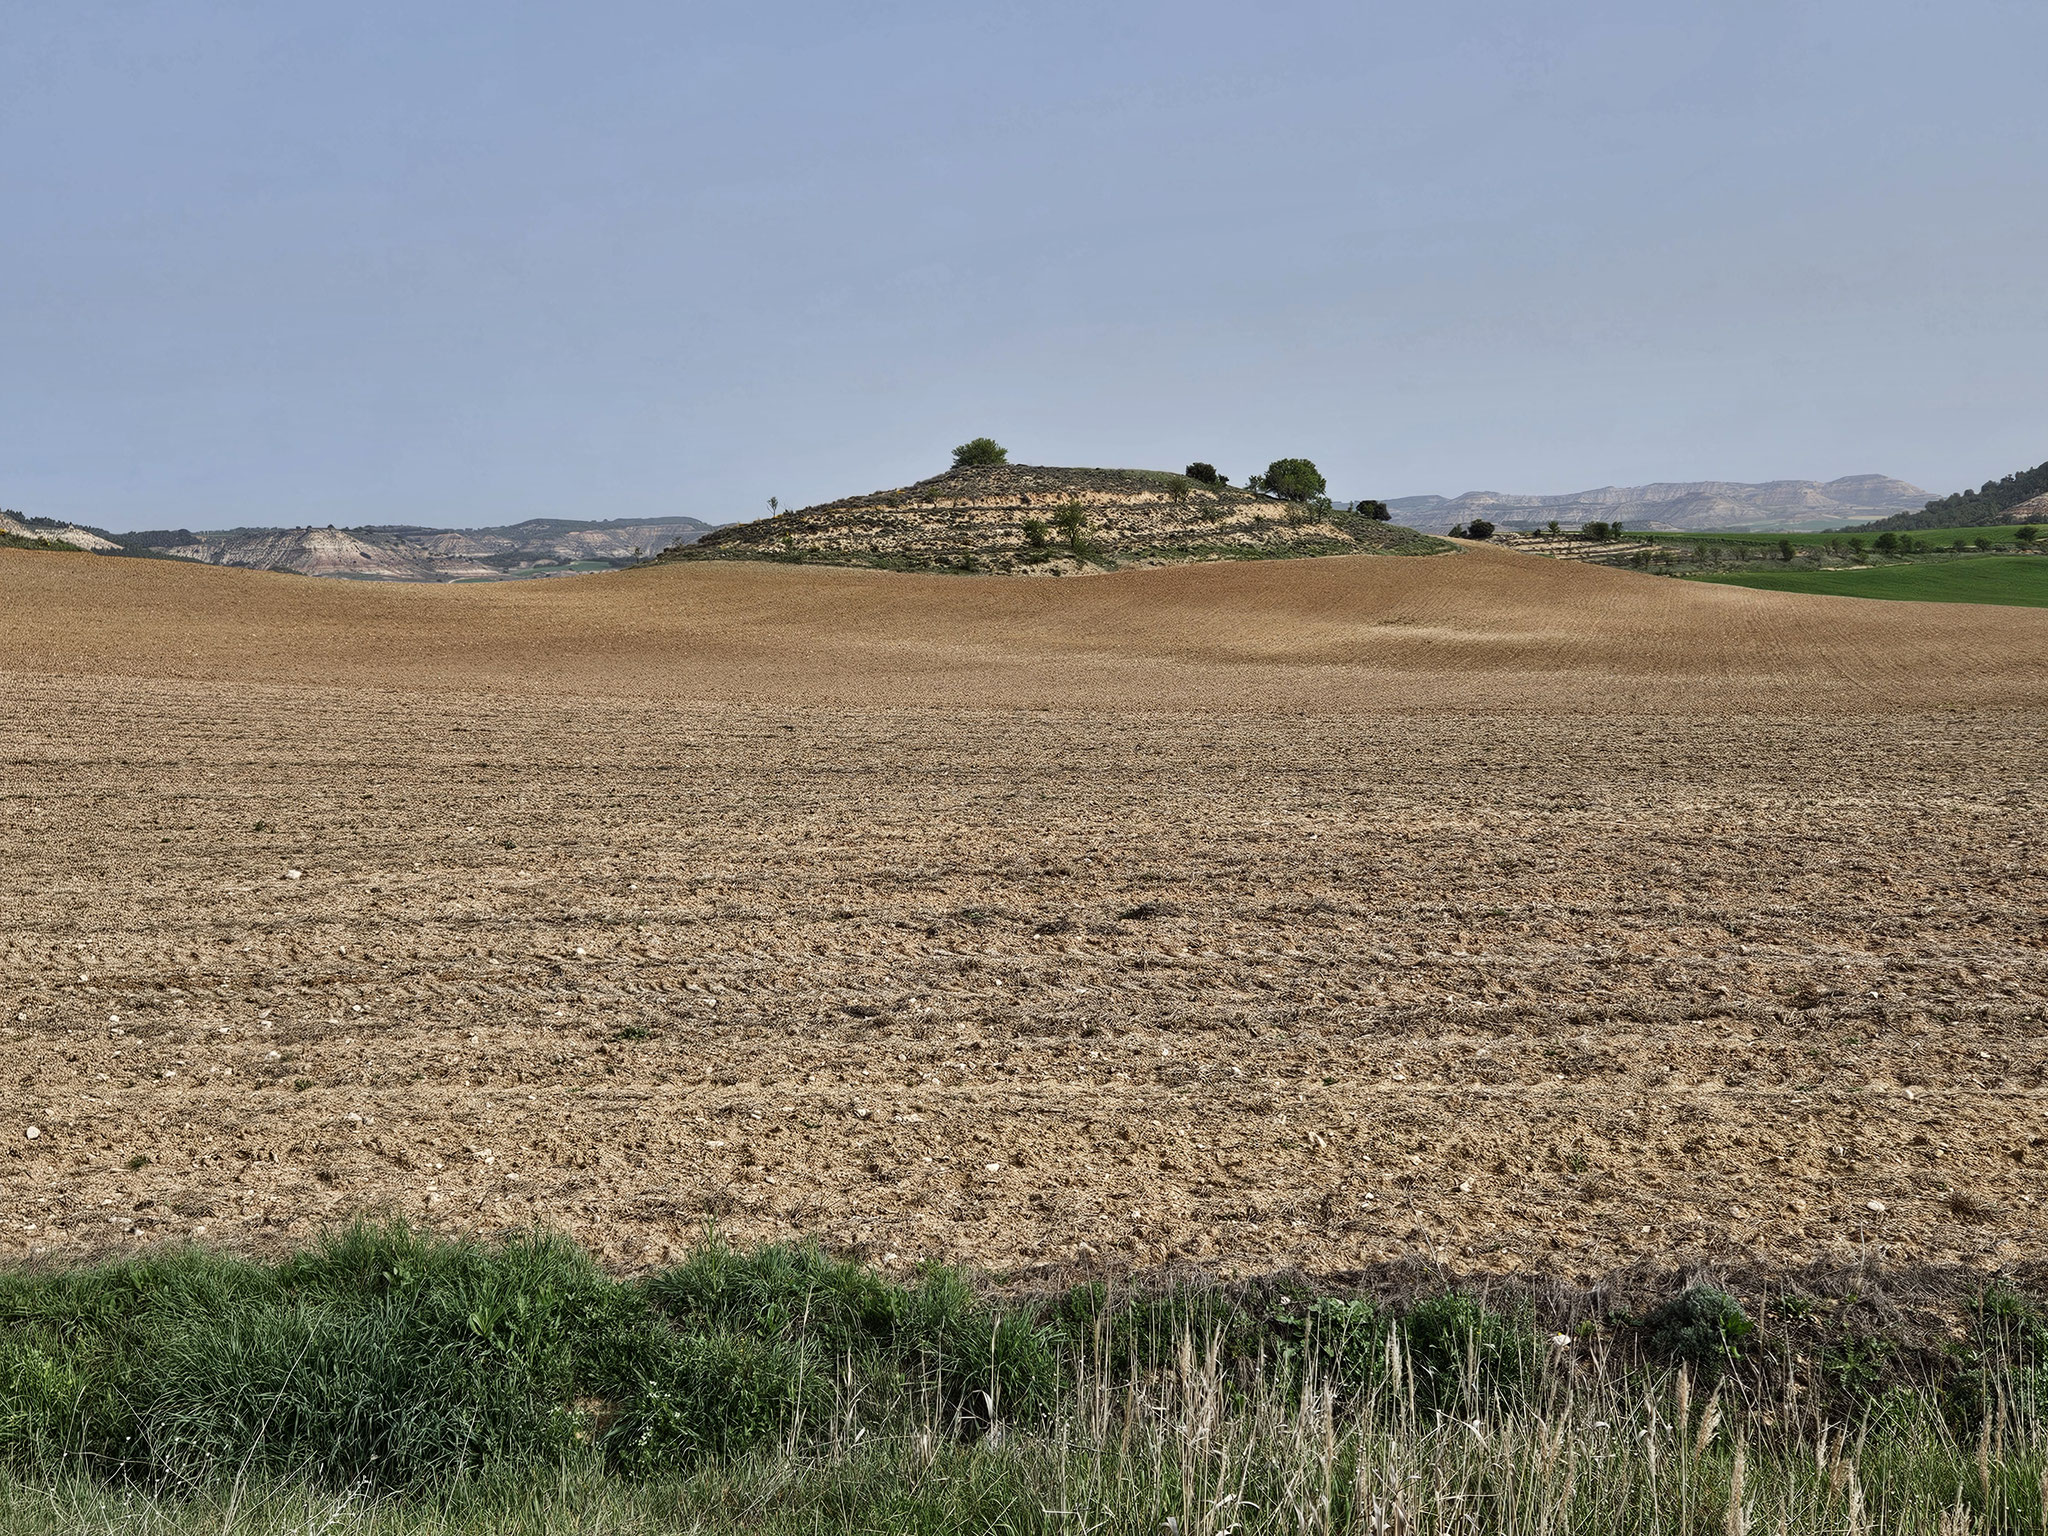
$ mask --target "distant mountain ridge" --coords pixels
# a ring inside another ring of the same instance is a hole
[[[1611,486],[1560,495],[1526,495],[1480,491],[1455,497],[1421,496],[1392,499],[1387,504],[1399,521],[1434,532],[1481,517],[1505,527],[1540,525],[1554,519],[1564,525],[1619,521],[1640,531],[1814,531],[1891,516],[1923,506],[1930,493],[1906,482],[1880,475],[1851,475],[1829,481],[1781,480],[1766,482],[1670,482],[1628,487]]]
[[[309,576],[375,580],[424,581],[488,580],[623,566],[694,540],[717,525],[690,517],[590,520],[533,518],[514,525],[448,530],[414,525],[366,525],[353,528],[321,527],[148,530],[122,535],[14,515],[0,531],[56,540],[101,553],[158,556],[226,566],[287,571]]]

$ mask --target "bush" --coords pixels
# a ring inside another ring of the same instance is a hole
[[[1084,532],[1087,526],[1086,510],[1080,502],[1069,502],[1055,514],[1054,523],[1060,529],[1068,544],[1077,554],[1085,548]]]
[[[1351,510],[1354,516],[1361,517],[1372,521],[1385,522],[1391,521],[1391,511],[1384,502],[1377,500],[1362,500],[1354,503]]]
[[[1900,546],[1900,540],[1897,533],[1887,530],[1879,535],[1875,542],[1875,547],[1880,553],[1893,554],[1897,552]]]
[[[1581,531],[1583,537],[1590,541],[1605,541],[1609,536],[1609,525],[1602,521],[1593,521],[1585,524]]]
[[[1220,476],[1213,465],[1197,460],[1186,467],[1185,473],[1188,478],[1205,484],[1216,485],[1228,483],[1226,477]]]
[[[1740,1358],[1739,1345],[1754,1332],[1754,1325],[1733,1297],[1712,1286],[1694,1286],[1653,1310],[1643,1322],[1651,1350],[1662,1358],[1690,1365],[1699,1378],[1706,1381]]]
[[[1475,519],[1468,525],[1466,537],[1475,540],[1486,540],[1491,538],[1496,531],[1496,525],[1490,521],[1483,519]]]
[[[1025,520],[1022,526],[1026,544],[1033,549],[1042,549],[1046,546],[1048,538],[1048,527],[1042,520],[1031,518]]]
[[[1778,546],[1779,555],[1782,561],[1789,562],[1795,558],[1796,550],[1794,545],[1790,539],[1780,539]]]
[[[953,449],[953,468],[999,466],[1007,463],[1007,450],[990,438],[978,437]]]
[[[1263,488],[1272,494],[1291,501],[1307,501],[1326,493],[1326,482],[1312,461],[1304,459],[1281,459],[1270,464],[1262,478]]]
[[[2033,544],[2037,539],[2039,530],[2034,524],[2020,526],[2015,533],[2015,537],[2018,542],[2024,544]]]

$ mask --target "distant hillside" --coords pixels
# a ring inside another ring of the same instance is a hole
[[[99,553],[119,553],[120,546],[114,537],[98,530],[13,511],[0,511],[0,537],[28,545],[53,545]]]
[[[1638,531],[1823,531],[1851,522],[1884,517],[1919,506],[1929,493],[1905,482],[1878,475],[1856,475],[1825,482],[1789,480],[1758,483],[1714,482],[1659,483],[1632,487],[1611,487],[1551,496],[1472,492],[1453,498],[1423,496],[1394,499],[1387,504],[1398,519],[1435,532],[1480,517],[1507,528],[1540,526],[1553,520],[1570,527],[1592,521],[1619,522]]]
[[[841,500],[711,532],[663,557],[676,560],[751,559],[919,570],[958,570],[1023,575],[1056,575],[1115,566],[1348,553],[1427,553],[1444,547],[1433,539],[1347,511],[1285,501],[1164,471],[1004,465],[957,468],[910,486]]]
[[[243,528],[210,531],[158,530],[112,536],[127,553],[145,553],[220,565],[289,571],[309,576],[383,580],[430,581],[500,579],[624,565],[693,539],[714,526],[692,517],[595,521],[538,518],[503,527],[443,529],[409,525],[372,525],[353,528]]]
[[[2048,462],[1997,481],[1986,482],[1979,490],[1968,490],[1928,502],[1922,508],[1886,518],[1859,531],[1897,531],[1981,526],[2042,520],[2040,507],[2022,513],[2022,505],[2048,495]]]

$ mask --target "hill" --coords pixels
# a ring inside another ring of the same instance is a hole
[[[537,518],[506,526],[449,529],[410,525],[371,525],[356,527],[239,528],[196,532],[183,529],[98,535],[99,552],[161,556],[210,564],[364,580],[431,581],[489,580],[621,567],[695,537],[715,525],[687,517],[595,521]]]
[[[1829,481],[1785,480],[1758,483],[1686,482],[1603,488],[1550,496],[1471,491],[1455,498],[1420,496],[1394,499],[1387,504],[1402,521],[1433,532],[1481,517],[1507,528],[1537,527],[1553,520],[1570,527],[1592,521],[1619,522],[1637,531],[1800,531],[1839,527],[1844,522],[1883,517],[1917,507],[1928,493],[1908,483],[1880,475],[1854,475]]]
[[[2048,462],[1988,483],[1977,490],[1967,490],[1926,503],[1923,508],[1884,519],[1860,531],[1883,532],[2048,521]]]
[[[121,548],[113,536],[102,531],[12,511],[0,511],[0,537],[19,547],[64,547],[98,553],[119,553]]]
[[[1295,503],[1162,471],[1005,465],[958,467],[910,486],[843,499],[713,531],[663,557],[678,560],[743,559],[917,570],[951,570],[1023,575],[1063,575],[1087,570],[1201,561],[1369,553],[1435,553],[1445,547],[1434,539],[1323,504]]]

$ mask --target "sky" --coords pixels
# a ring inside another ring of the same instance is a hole
[[[2040,0],[1549,0],[994,3],[381,0],[9,0],[0,9],[0,506],[119,529],[683,515],[724,522],[910,482],[946,468],[952,445],[986,433],[1027,463],[1177,468],[1199,458],[1240,479],[1278,456],[1315,459],[1337,498],[1889,473],[1941,493],[2048,460],[2048,114],[2038,85],[2048,14]]]

